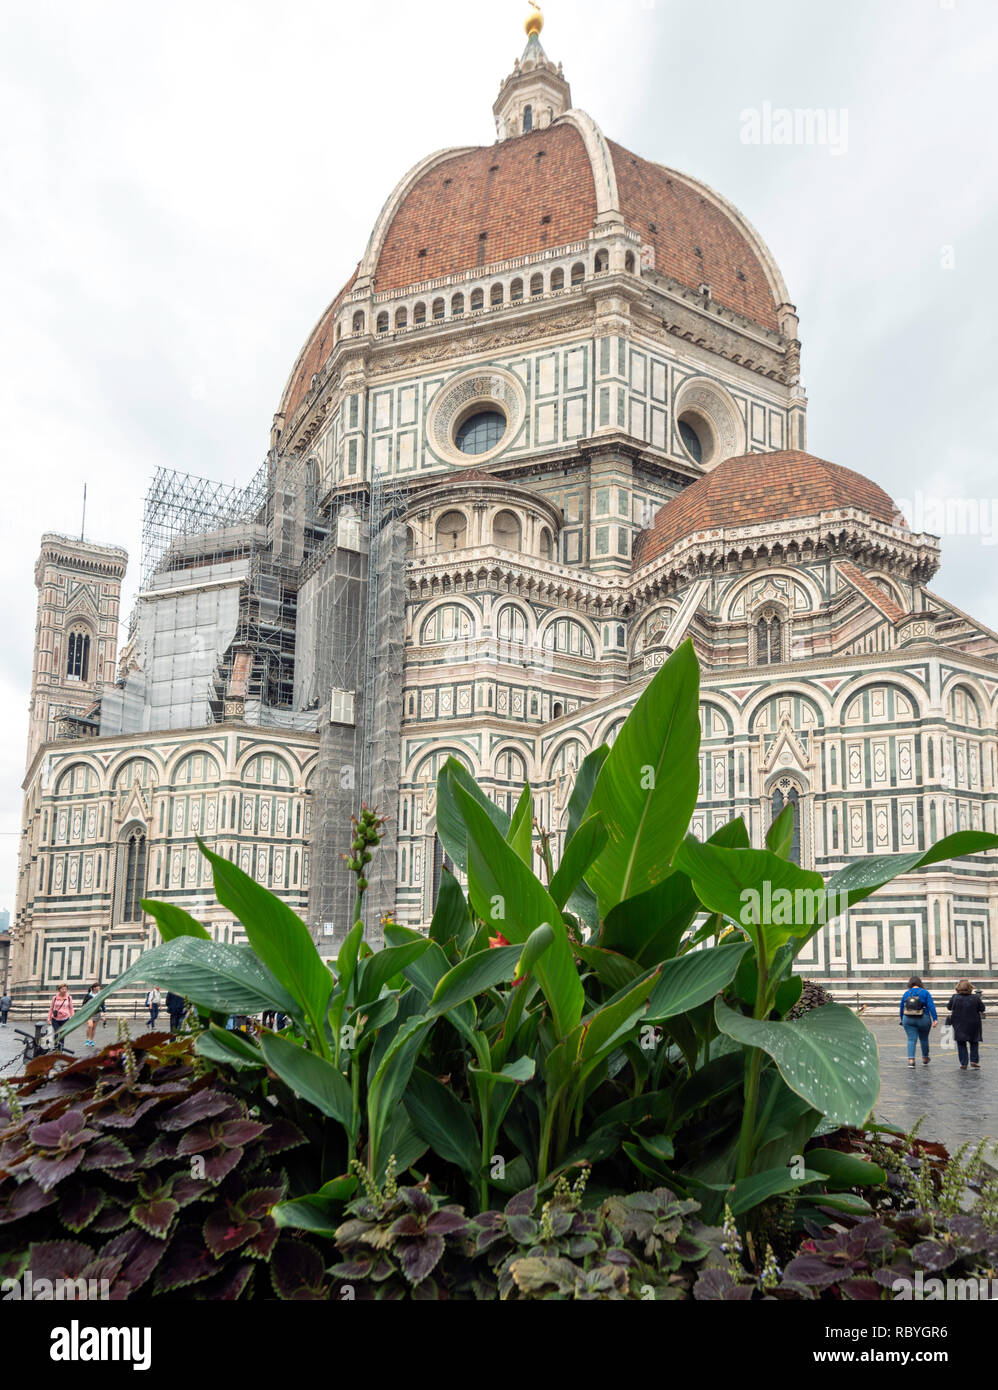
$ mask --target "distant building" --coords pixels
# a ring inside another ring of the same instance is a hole
[[[377,937],[379,913],[426,928],[444,864],[433,802],[439,765],[453,755],[507,809],[530,778],[540,824],[562,835],[573,774],[590,748],[612,740],[654,669],[687,637],[703,664],[701,790],[693,828],[704,837],[741,814],[756,845],[783,806],[795,807],[794,859],[828,873],[860,855],[911,852],[958,828],[998,829],[998,636],[927,588],[940,562],[937,539],[912,532],[890,497],[867,476],[808,454],[797,313],[773,256],[743,214],[702,182],[617,146],[572,100],[567,80],[541,47],[535,14],[525,48],[495,99],[496,144],[434,153],[405,174],[383,208],[355,273],[323,313],[294,365],[275,417],[265,465],[245,490],[159,472],[147,499],[141,596],[117,674],[114,642],[124,551],[46,535],[37,569],[39,609],[14,951],[16,981],[39,991],[115,974],[156,938],[140,899],[168,898],[207,922],[222,941],[242,931],[216,902],[195,839],[202,836],[305,916],[319,941],[334,946],[350,925],[349,818],[364,798],[393,817],[371,868],[368,932]],[[843,992],[883,1001],[913,969],[945,989],[959,973],[993,986],[998,945],[998,877],[991,854],[902,879],[817,935],[801,962],[808,974]],[[863,326],[843,323],[843,353]]]

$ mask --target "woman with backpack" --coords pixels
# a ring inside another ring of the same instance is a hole
[[[969,979],[963,977],[956,986],[956,992],[951,998],[947,1006],[950,1013],[954,1037],[957,1046],[960,1069],[967,1069],[969,1047],[969,1066],[974,1069],[979,1069],[979,1047],[982,1036],[982,1020],[985,1010],[983,999],[979,992],[975,993]]]
[[[56,1032],[74,1015],[75,1007],[69,989],[68,984],[64,983],[59,985],[56,993],[51,1002],[48,1014],[48,1021]]]
[[[95,1047],[95,1034],[99,1016],[106,1021],[106,1004],[102,1002],[99,1007],[87,1022],[85,1030],[86,1034],[85,1045]],[[91,985],[82,1001],[83,1007],[91,1002],[100,992],[101,987],[98,981]]]
[[[911,975],[909,985],[900,1002],[900,1023],[907,1035],[907,1054],[909,1067],[915,1067],[916,1041],[920,1044],[923,1064],[929,1064],[929,1034],[932,1028],[937,1026],[938,1020],[937,1010],[931,995],[923,986],[920,976]]]

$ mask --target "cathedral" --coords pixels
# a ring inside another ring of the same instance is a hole
[[[756,845],[782,807],[795,806],[794,859],[827,874],[860,855],[910,852],[962,827],[998,832],[998,636],[930,590],[940,543],[911,529],[890,497],[867,475],[808,453],[798,314],[771,252],[743,214],[703,182],[619,146],[572,99],[567,77],[541,46],[541,14],[531,14],[525,49],[497,90],[493,145],[444,149],[420,161],[390,192],[355,271],[322,314],[291,369],[261,468],[243,489],[160,470],[146,499],[140,591],[123,649],[117,647],[124,550],[47,533],[37,562],[38,609],[11,978],[21,998],[111,979],[158,939],[141,899],[167,899],[195,914],[222,942],[242,939],[241,927],[215,902],[199,836],[302,914],[329,956],[350,925],[349,818],[365,800],[391,816],[370,876],[367,933],[376,940],[382,914],[426,928],[445,859],[434,828],[436,772],[451,755],[507,810],[529,779],[540,825],[559,835],[575,770],[590,749],[612,740],[653,671],[682,640],[692,640],[702,667],[699,837],[741,814]],[[964,973],[986,988],[998,982],[998,882],[992,853],[904,877],[822,930],[801,958],[801,968],[845,1002],[886,1003],[912,971],[944,991]]]

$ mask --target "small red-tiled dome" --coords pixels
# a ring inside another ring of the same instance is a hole
[[[632,567],[637,569],[652,562],[685,537],[701,531],[732,530],[799,517],[808,517],[846,508],[857,508],[881,523],[906,526],[893,500],[883,489],[862,474],[797,450],[743,455],[726,459],[707,475],[693,483],[659,510],[651,526],[636,537]]]

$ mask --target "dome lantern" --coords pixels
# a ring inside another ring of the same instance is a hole
[[[505,140],[548,126],[572,106],[570,86],[563,76],[561,66],[550,61],[541,44],[539,36],[544,22],[539,6],[531,1],[533,8],[525,22],[527,44],[512,73],[503,80],[493,110],[499,140]]]

